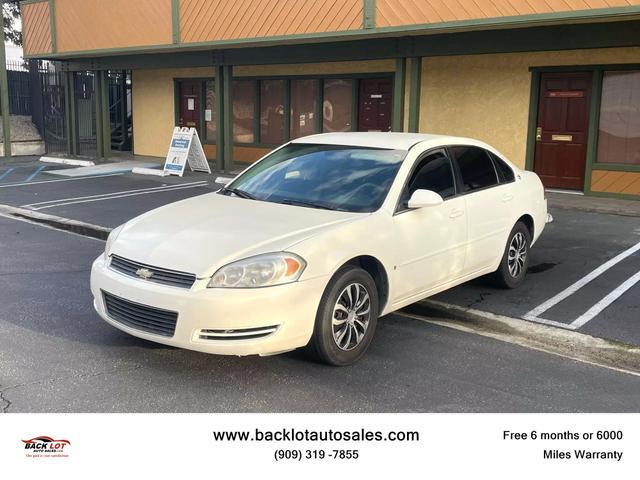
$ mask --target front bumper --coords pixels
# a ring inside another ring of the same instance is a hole
[[[164,344],[207,353],[230,355],[266,355],[284,352],[306,345],[312,334],[318,305],[329,278],[317,278],[279,286],[254,289],[206,289],[207,279],[197,280],[191,289],[186,289],[162,285],[128,276],[110,269],[104,257],[100,256],[93,263],[91,274],[91,290],[94,297],[94,308],[103,319],[115,327],[137,337]],[[110,317],[107,313],[102,292],[143,305],[178,313],[175,331],[171,338],[147,332],[126,325]],[[216,331],[255,329],[278,326],[274,332],[260,338],[236,339],[231,335],[223,339],[201,339],[201,330]]]

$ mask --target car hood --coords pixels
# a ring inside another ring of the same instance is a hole
[[[118,255],[148,265],[197,274],[198,279],[210,276],[220,267],[232,261],[259,254],[284,250],[288,247],[334,225],[362,218],[365,214],[342,212],[301,207],[244,199],[211,193],[167,205],[146,213],[126,223],[113,244],[109,253]]]

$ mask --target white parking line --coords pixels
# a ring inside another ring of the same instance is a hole
[[[577,329],[583,326],[621,296],[628,290],[640,281],[640,271],[628,279],[592,307],[586,312],[573,322],[571,324],[572,329]]]
[[[124,191],[112,192],[85,196],[73,197],[52,200],[23,205],[23,207],[28,208],[37,209],[32,207],[69,201],[81,200],[88,199],[111,196],[115,196],[123,194],[166,189],[180,186],[197,185],[202,185],[208,183],[207,180],[187,183],[170,185],[162,185],[154,187],[149,187]]]
[[[525,314],[522,318],[539,323],[548,324],[574,330],[579,328],[585,324],[618,298],[627,290],[637,283],[640,279],[637,274],[630,278],[577,319],[573,323],[567,324],[546,319],[539,317],[546,311],[575,293],[589,283],[623,260],[640,250],[640,242],[603,264],[561,292]]]
[[[152,190],[136,191],[138,192],[128,193],[120,192],[120,194],[114,194],[106,196],[101,196],[97,198],[93,197],[56,203],[49,204],[33,208],[25,205],[25,208],[30,208],[36,211],[51,208],[75,204],[96,202],[99,201],[116,199],[134,196],[172,191],[202,187],[206,186],[209,182],[199,182],[195,184],[185,184],[163,187],[165,188],[158,188],[156,187]]]
[[[2,185],[0,185],[0,188],[18,187],[25,186],[33,186],[41,184],[62,182],[71,181],[84,180],[97,179],[107,177],[123,175],[125,173],[113,173],[115,174],[96,175],[83,177],[58,179],[33,182],[24,182]]]

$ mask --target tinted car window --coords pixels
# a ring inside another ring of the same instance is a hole
[[[496,155],[490,152],[488,152],[494,162],[498,175],[500,183],[507,183],[511,182],[515,180],[515,176],[513,170],[502,160]]]
[[[463,191],[467,192],[492,186],[497,184],[498,180],[494,166],[492,161],[485,150],[477,147],[459,146],[454,146],[451,150],[457,161],[463,181]]]
[[[427,157],[421,160],[413,173],[401,198],[401,208],[405,208],[412,194],[419,189],[424,189],[433,191],[441,195],[445,199],[455,195],[455,187],[452,167],[449,158],[442,152],[438,152],[427,155]]]

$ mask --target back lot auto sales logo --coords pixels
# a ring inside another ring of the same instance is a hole
[[[71,444],[70,441],[63,439],[57,440],[48,436],[39,436],[28,440],[23,440],[26,456],[32,458],[36,458],[40,457],[44,458],[61,457],[68,457],[68,451]]]

